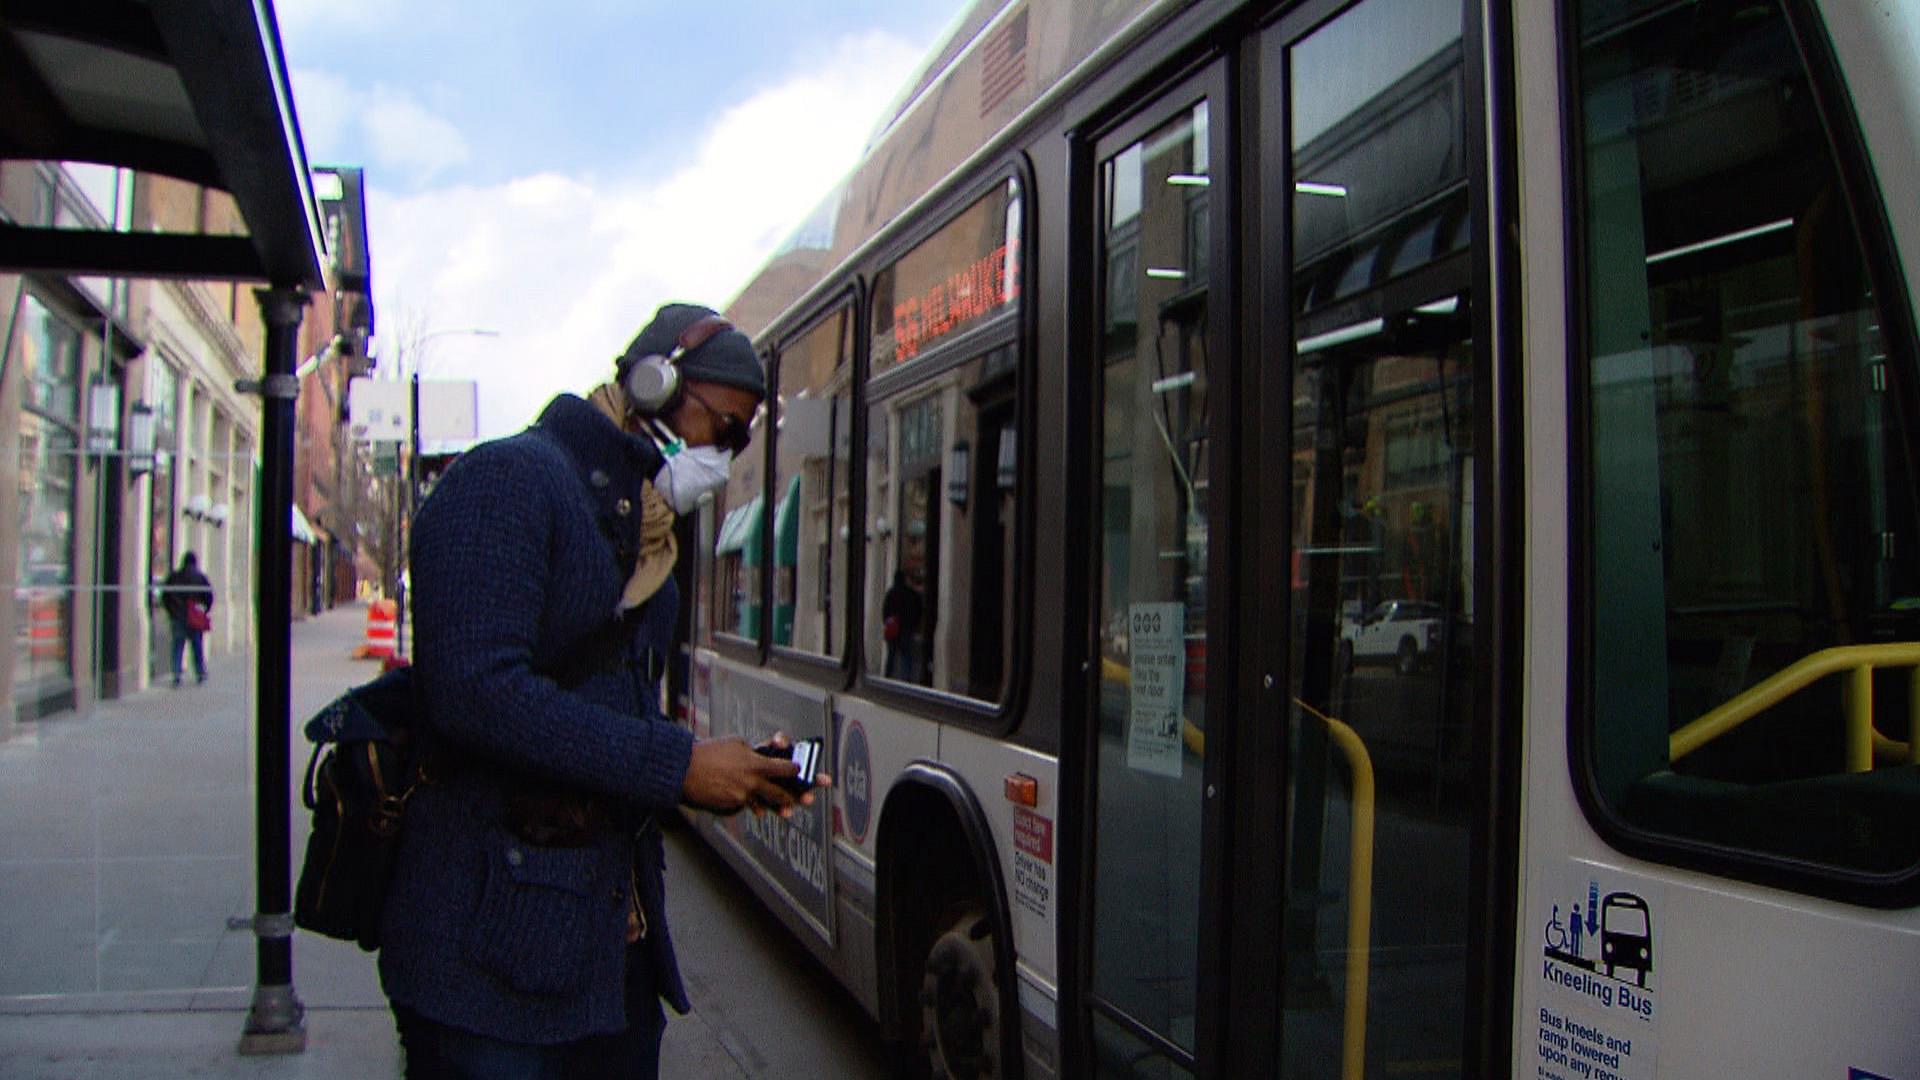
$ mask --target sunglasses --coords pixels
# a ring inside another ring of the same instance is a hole
[[[715,427],[713,443],[736,457],[740,456],[750,443],[752,435],[749,421],[744,420],[733,414],[720,410],[689,386],[686,391],[688,397],[700,404],[714,421]]]

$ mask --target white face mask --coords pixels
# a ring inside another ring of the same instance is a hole
[[[667,500],[677,514],[687,515],[695,509],[701,497],[725,484],[729,475],[731,453],[711,445],[683,448],[667,454],[664,464],[654,478],[654,486]]]

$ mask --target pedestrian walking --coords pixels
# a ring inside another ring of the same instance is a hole
[[[791,812],[796,799],[773,781],[797,770],[734,737],[700,741],[661,712],[661,689],[679,613],[674,520],[726,480],[731,458],[746,447],[767,384],[751,341],[705,307],[668,305],[642,330],[616,364],[616,378],[583,398],[562,394],[527,431],[470,449],[448,469],[417,515],[411,544],[416,675],[424,702],[426,782],[414,789],[381,927],[380,973],[395,1014],[410,1077],[656,1076],[665,1002],[683,1014],[689,1007],[665,919],[659,815],[682,803],[713,811]]]
[[[924,615],[924,601],[919,590],[915,589],[904,570],[896,570],[892,585],[883,597],[882,627],[887,646],[885,672],[887,677],[913,682],[924,682],[922,666],[919,661],[921,654],[920,626]]]
[[[211,614],[214,604],[214,593],[208,578],[199,570],[196,553],[189,551],[184,554],[180,565],[168,575],[163,584],[162,604],[168,615],[171,633],[171,660],[172,686],[181,686],[183,673],[183,652],[190,646],[196,681],[204,684],[207,679],[203,637],[211,627]]]

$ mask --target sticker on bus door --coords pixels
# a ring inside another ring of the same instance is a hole
[[[1542,980],[1533,1056],[1535,1080],[1654,1080],[1657,1062],[1660,898],[1645,880],[1628,879],[1589,864],[1573,863],[1565,873],[1548,877],[1560,883],[1535,895],[1532,925],[1539,929],[1530,956]]]
[[[1126,762],[1128,768],[1176,779],[1182,775],[1182,725],[1185,691],[1185,605],[1175,602],[1130,604],[1128,653],[1130,658],[1129,721]]]
[[[1048,917],[1052,898],[1051,872],[1053,861],[1053,821],[1025,807],[1014,807],[1014,899],[1019,906],[1042,919]]]

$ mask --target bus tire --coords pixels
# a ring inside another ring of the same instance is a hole
[[[1000,1041],[1000,1009],[992,921],[983,907],[966,903],[934,938],[922,965],[920,1043],[928,1062],[930,1075],[938,1080],[983,1080],[1000,1075],[997,1058]]]

